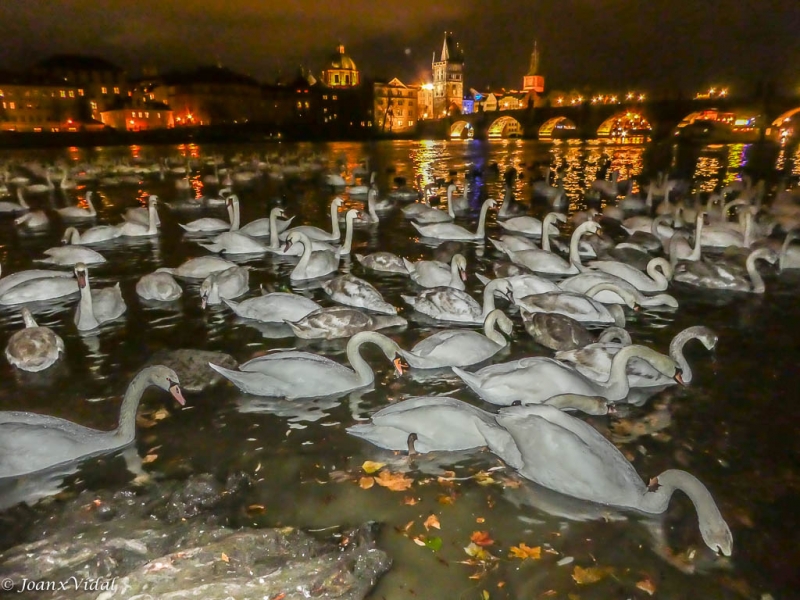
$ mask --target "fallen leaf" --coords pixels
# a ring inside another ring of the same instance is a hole
[[[550,589],[540,594],[539,598],[544,598],[556,596],[557,594],[556,590],[552,589]]]
[[[277,595],[269,599],[272,600],[282,600],[286,597],[286,593],[284,592],[282,592]]]
[[[248,512],[264,512],[267,508],[263,505],[259,504],[253,504],[247,507]]]
[[[475,522],[481,524],[485,522],[485,518],[481,517],[477,517]]]
[[[412,538],[412,541],[419,546],[423,547],[426,545],[424,540],[420,537],[416,537]]]
[[[496,483],[495,479],[488,473],[484,471],[480,471],[471,477],[480,485],[490,485]]]
[[[412,521],[410,521],[402,528],[401,529],[403,532],[407,533],[413,525],[414,523],[413,519]]]
[[[433,537],[425,540],[425,546],[432,550],[432,551],[436,552],[440,550],[442,546],[442,541],[441,537]]]
[[[227,563],[229,563],[229,557],[223,552],[221,555],[221,560]]]
[[[419,499],[411,496],[406,496],[403,501],[404,504],[412,506],[417,504],[419,501]]]
[[[488,591],[484,589],[483,591],[482,589],[482,600],[490,600],[490,595]]]
[[[483,547],[489,546],[494,544],[494,542],[487,531],[474,531],[470,538],[471,542]]]
[[[656,585],[648,578],[644,578],[646,579],[640,581],[636,583],[636,588],[641,590],[652,596],[656,590]]]
[[[440,527],[440,523],[437,517],[432,513],[425,521],[423,524],[428,531],[432,527],[437,529],[441,529]]]
[[[517,546],[511,546],[509,557],[523,559],[521,560],[530,559],[537,560],[541,558],[541,546],[533,547],[528,547],[525,543],[521,543]]]
[[[142,463],[144,464],[148,464],[155,461],[158,457],[158,455],[156,454],[148,454],[142,459]]]
[[[505,581],[501,581],[497,583],[497,587],[502,589],[506,584]]]
[[[613,568],[607,567],[593,567],[583,568],[577,565],[573,569],[572,577],[578,584],[583,585],[595,583],[601,580],[613,572]]]
[[[370,476],[364,476],[359,479],[359,486],[363,489],[369,489],[373,486],[375,482],[375,478]]]
[[[490,560],[495,557],[487,551],[482,547],[478,545],[473,542],[471,542],[468,546],[464,548],[465,553],[469,556],[477,559],[483,561]]]
[[[168,417],[169,417],[170,413],[165,409],[161,408],[157,410],[152,414],[152,418],[157,421],[162,420]]]
[[[376,462],[367,460],[362,465],[362,470],[368,474],[372,474],[378,471],[385,466],[385,463]]]
[[[437,499],[438,503],[444,505],[452,505],[455,501],[455,497],[451,495],[441,494],[437,497]]]
[[[413,480],[405,476],[401,473],[396,473],[394,474],[384,470],[379,473],[374,479],[376,483],[392,491],[404,491],[411,487]]]

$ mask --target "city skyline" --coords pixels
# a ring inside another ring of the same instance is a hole
[[[440,49],[443,30],[453,31],[466,56],[465,88],[519,87],[528,66],[534,38],[539,40],[542,73],[547,77],[547,90],[589,86],[611,89],[631,88],[696,90],[708,85],[722,85],[746,93],[759,81],[773,81],[781,91],[796,93],[800,87],[800,41],[792,30],[793,0],[763,0],[757,8],[728,0],[694,6],[660,0],[652,0],[645,5],[629,0],[583,0],[541,1],[532,7],[520,0],[510,0],[490,9],[474,1],[440,3],[434,6],[412,0],[390,11],[360,0],[348,3],[347,8],[300,2],[287,6],[267,6],[244,0],[194,0],[181,6],[180,12],[153,0],[120,5],[109,0],[69,0],[43,14],[28,3],[2,3],[0,19],[15,26],[0,37],[0,62],[4,68],[24,68],[53,53],[77,53],[102,56],[136,74],[144,66],[156,66],[162,71],[217,63],[264,81],[274,81],[279,72],[290,79],[301,65],[316,74],[324,65],[336,45],[341,41],[366,77],[397,77],[410,84],[429,79],[432,53]]]

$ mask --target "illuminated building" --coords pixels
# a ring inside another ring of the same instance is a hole
[[[395,78],[387,83],[373,82],[374,116],[374,131],[381,133],[403,133],[413,131],[416,127],[418,119],[418,92],[417,88],[406,86],[399,79]]]
[[[433,106],[433,97],[434,87],[432,83],[425,83],[419,86],[417,98],[418,118],[423,119],[435,118]]]
[[[523,91],[533,94],[540,94],[544,92],[544,77],[538,74],[540,56],[539,58],[538,43],[535,42],[531,57],[528,73],[523,78]]]
[[[440,59],[436,61],[435,51],[432,62],[433,84],[433,118],[443,118],[454,112],[461,112],[463,104],[463,80],[464,58],[461,49],[453,40],[450,34],[445,33]]]
[[[104,125],[118,130],[139,131],[154,129],[170,128],[174,126],[174,118],[173,111],[165,104],[153,101],[136,101],[130,99],[120,101],[118,105],[101,112],[101,119]]]
[[[350,56],[346,54],[344,45],[340,44],[337,48],[335,53],[331,57],[329,63],[322,73],[322,80],[324,84],[329,87],[342,88],[354,87],[360,84],[360,75],[355,63]]]

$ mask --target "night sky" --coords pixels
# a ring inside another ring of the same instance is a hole
[[[141,66],[152,65],[162,70],[218,63],[266,82],[275,80],[280,70],[290,79],[301,64],[318,74],[326,58],[341,40],[365,77],[398,78],[412,84],[429,72],[432,51],[440,52],[444,30],[451,30],[466,52],[465,81],[467,87],[519,87],[527,69],[534,38],[539,40],[542,73],[547,77],[547,89],[566,90],[586,86],[602,91],[682,89],[689,93],[712,84],[730,86],[733,93],[751,91],[759,81],[774,81],[780,91],[800,94],[800,1],[794,0],[505,0],[501,2],[408,0],[390,4],[368,0],[313,1],[235,0],[53,0],[48,2],[4,0],[0,3],[0,68],[21,69],[53,53],[99,54],[138,75]]]

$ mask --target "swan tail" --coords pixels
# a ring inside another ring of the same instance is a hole
[[[458,367],[451,367],[452,371],[461,379],[476,393],[480,395],[480,383],[479,379],[472,374]]]
[[[211,244],[198,243],[198,245],[212,252],[216,253],[220,253],[224,251],[224,247],[222,245],[218,244],[211,243]]]
[[[241,316],[239,312],[239,303],[225,298],[221,298],[224,304],[228,306],[233,312],[239,316]]]
[[[414,263],[403,257],[402,260],[405,267],[409,274],[411,274],[415,272],[415,267]]]
[[[180,227],[184,229],[185,231],[190,232],[194,232],[195,230],[184,224],[180,224],[179,222]]]
[[[413,307],[417,306],[416,305],[417,298],[415,296],[411,296],[401,295],[401,298],[408,304]]]
[[[208,366],[217,372],[233,384],[242,391],[257,395],[270,395],[267,389],[267,378],[264,374],[255,372],[247,372],[227,369],[209,362]]]
[[[489,240],[496,249],[502,252],[506,251],[505,250],[505,243],[499,240],[497,240],[493,238],[489,238]]]
[[[476,272],[476,276],[482,284],[487,285],[491,280],[491,279],[481,274],[477,273]]]
[[[361,254],[355,253],[354,255],[356,259],[359,263],[363,265],[363,263],[365,256]]]
[[[417,222],[412,221],[412,225],[422,236],[426,236],[425,231],[424,233],[423,227],[416,223]]]

